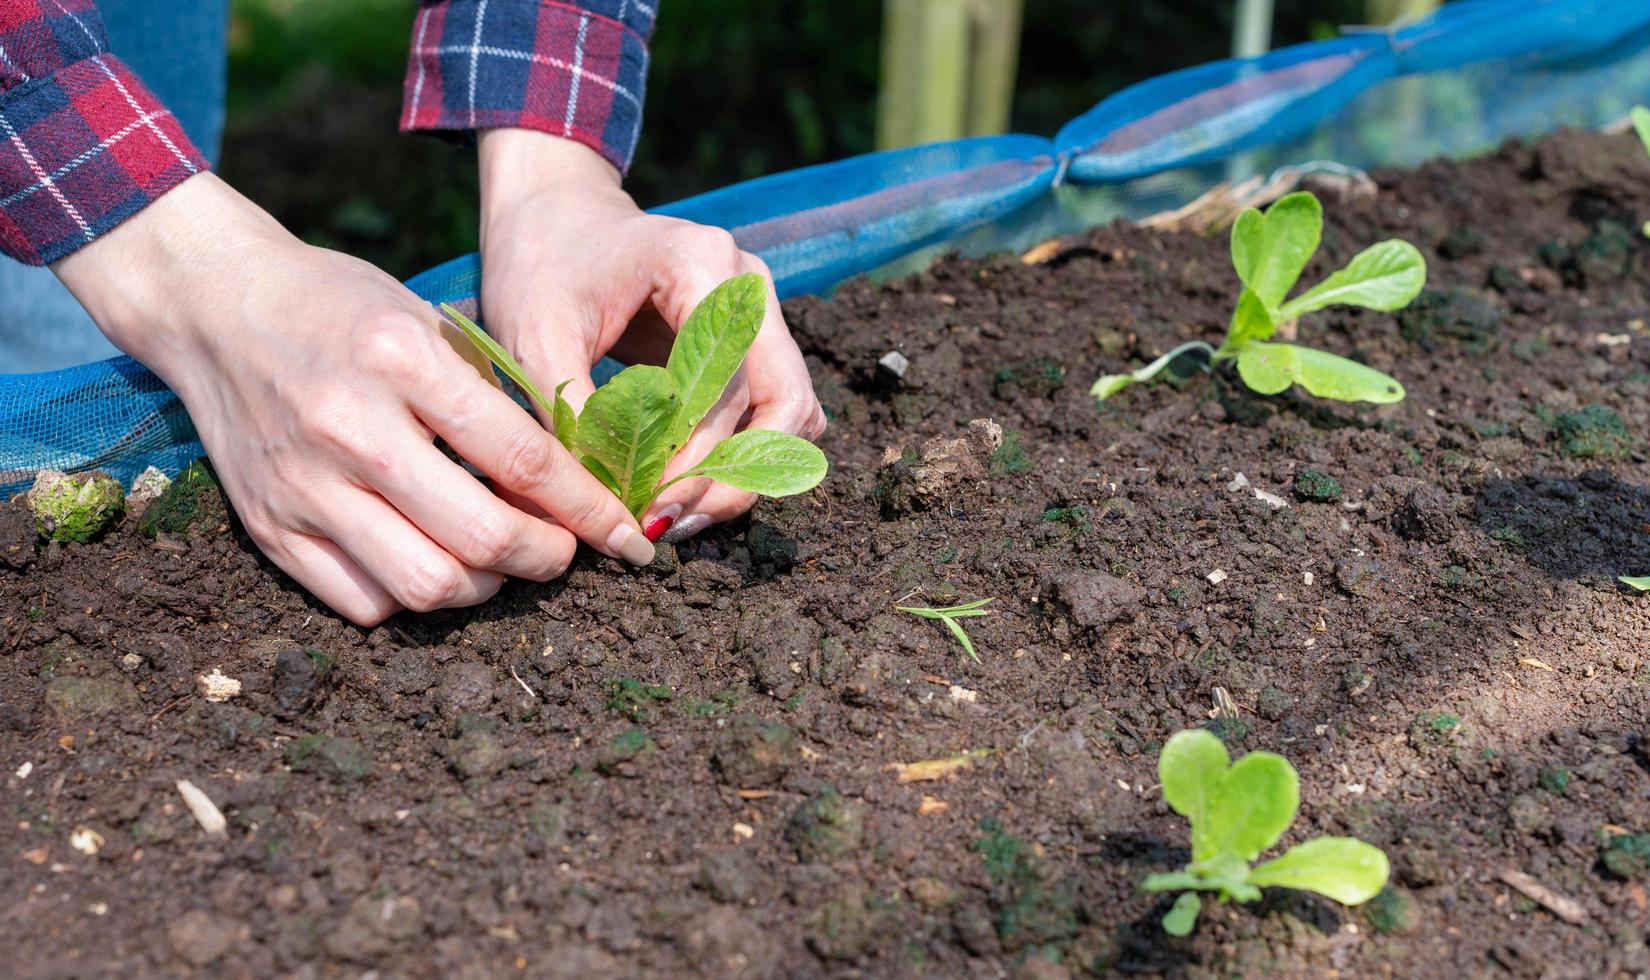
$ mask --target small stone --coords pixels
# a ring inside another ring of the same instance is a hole
[[[245,925],[233,919],[197,908],[172,921],[167,928],[168,941],[177,956],[195,967],[205,967],[218,960],[231,950],[237,942],[244,941],[250,933]]]
[[[746,905],[754,904],[762,874],[755,861],[739,850],[719,850],[708,853],[701,861],[698,879],[700,886],[717,901],[731,904]]]
[[[1382,578],[1380,563],[1367,559],[1356,559],[1341,562],[1336,565],[1335,578],[1337,586],[1348,595],[1355,597],[1367,597],[1371,595]]]
[[[222,703],[240,695],[242,691],[242,685],[239,680],[223,674],[220,668],[214,667],[210,674],[197,676],[197,689],[205,700],[212,703]]]
[[[913,899],[924,908],[930,911],[942,910],[950,907],[956,903],[959,897],[957,890],[938,878],[925,876],[913,880],[907,885],[907,889]]]
[[[150,465],[134,479],[127,496],[127,504],[135,511],[141,512],[149,503],[163,495],[173,481],[155,466]]]
[[[1507,811],[1510,823],[1522,835],[1533,835],[1545,829],[1551,822],[1549,811],[1543,803],[1530,794],[1519,794],[1512,799]]]
[[[720,774],[723,782],[737,788],[765,788],[777,785],[783,780],[798,758],[794,731],[783,723],[765,720],[749,714],[732,718],[719,735],[712,756],[712,762]]]
[[[324,684],[333,667],[333,660],[319,649],[302,649],[287,646],[277,654],[272,674],[272,691],[276,704],[276,714],[285,718],[295,718],[312,708],[322,695]]]
[[[1222,569],[1217,568],[1206,575],[1206,579],[1213,585],[1218,585],[1229,578],[1229,574]]]
[[[369,962],[406,945],[424,932],[424,921],[419,901],[410,897],[376,896],[370,893],[354,901],[324,943],[326,951],[333,956],[355,962]]]
[[[1092,570],[1070,570],[1045,577],[1041,591],[1067,612],[1073,624],[1084,629],[1098,629],[1134,617],[1142,601],[1143,592],[1132,583],[1103,572]]]
[[[375,765],[360,742],[354,739],[325,734],[310,734],[302,737],[290,744],[286,751],[286,761],[294,771],[313,771],[332,779],[340,781],[361,780],[372,774]]]
[[[123,677],[60,676],[52,679],[48,684],[44,693],[45,706],[61,721],[69,721],[135,709],[139,703],[138,695],[130,681]]]
[[[449,755],[454,769],[465,778],[476,778],[493,776],[508,767],[509,759],[499,739],[493,732],[484,730],[470,730],[450,743]]]
[[[35,518],[38,532],[43,538],[62,543],[85,543],[118,521],[125,511],[124,491],[117,480],[105,473],[97,472],[70,475],[56,470],[42,470],[25,496],[26,505]]]
[[[834,787],[825,786],[799,805],[790,818],[785,832],[786,840],[803,862],[828,861],[842,857],[858,849],[863,841],[865,809],[862,803],[844,798]]]
[[[82,826],[74,829],[69,836],[69,845],[78,852],[88,856],[95,856],[102,848],[106,842],[105,837],[97,831],[87,827]]]
[[[453,661],[442,668],[435,696],[436,702],[445,717],[454,718],[462,714],[485,712],[491,705],[495,696],[496,678],[494,672],[487,664],[475,661]]]
[[[1257,713],[1263,718],[1269,721],[1278,721],[1288,714],[1292,706],[1292,700],[1287,693],[1276,687],[1269,687],[1262,690],[1257,701]]]
[[[910,367],[910,361],[906,356],[897,351],[888,351],[877,362],[879,368],[887,375],[896,380],[903,379]]]
[[[134,673],[144,664],[144,660],[142,656],[136,653],[126,653],[121,658],[119,662],[121,669],[129,673]]]
[[[1430,484],[1423,484],[1410,490],[1393,516],[1392,522],[1395,531],[1405,538],[1433,543],[1443,543],[1450,538],[1458,522],[1452,497],[1447,491]]]

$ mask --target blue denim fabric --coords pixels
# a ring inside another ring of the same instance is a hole
[[[109,34],[113,52],[124,60],[175,114],[190,137],[208,158],[216,161],[222,138],[225,108],[228,0],[101,0],[98,4]],[[23,265],[0,258],[0,374],[51,370],[100,360],[117,354],[72,296],[48,269]]]

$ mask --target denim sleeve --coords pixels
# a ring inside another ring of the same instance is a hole
[[[93,0],[0,0],[0,252],[29,264],[39,265],[59,260],[113,228],[208,164],[172,115],[110,50],[101,19]]]
[[[593,148],[622,171],[628,168],[640,130],[650,37],[658,0],[423,0],[414,27],[401,126],[404,131],[441,131],[464,134],[483,128],[522,127],[567,137]]]

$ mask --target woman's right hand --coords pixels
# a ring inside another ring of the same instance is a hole
[[[484,379],[438,335],[439,314],[392,278],[362,260],[301,243],[270,217],[210,173],[191,178],[112,231],[57,264],[56,271],[115,345],[150,367],[180,395],[246,531],[270,559],[340,614],[361,625],[373,625],[402,608],[423,611],[481,603],[496,592],[507,575],[543,581],[564,573],[580,538],[605,554],[645,565],[654,551],[622,504],[527,413]],[[552,523],[512,507],[433,446],[437,436],[496,483],[544,509]]]

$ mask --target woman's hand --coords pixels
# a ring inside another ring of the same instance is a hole
[[[403,607],[421,611],[479,603],[497,591],[506,575],[546,581],[565,571],[581,538],[606,554],[645,565],[654,552],[622,504],[543,429],[440,339],[434,309],[365,261],[303,244],[213,175],[204,174],[190,179],[111,232],[58,264],[56,271],[114,343],[160,375],[182,398],[245,528],[268,557],[332,608],[358,624],[373,625]],[[436,435],[504,488],[560,523],[547,522],[507,503],[432,445]]]
[[[715,286],[734,275],[756,271],[771,281],[768,315],[740,373],[664,474],[668,480],[703,458],[714,445],[743,428],[771,429],[815,439],[826,425],[802,356],[784,323],[767,268],[758,257],[741,251],[726,231],[642,212],[620,187],[618,172],[595,152],[570,140],[518,128],[487,131],[481,135],[483,292],[482,307],[488,328],[546,390],[571,379],[564,395],[579,410],[593,389],[590,368],[608,352],[626,363],[665,363],[676,328]],[[669,529],[667,540],[678,540],[748,510],[755,496],[706,480],[689,480],[670,488],[653,504],[642,522],[652,538]]]

